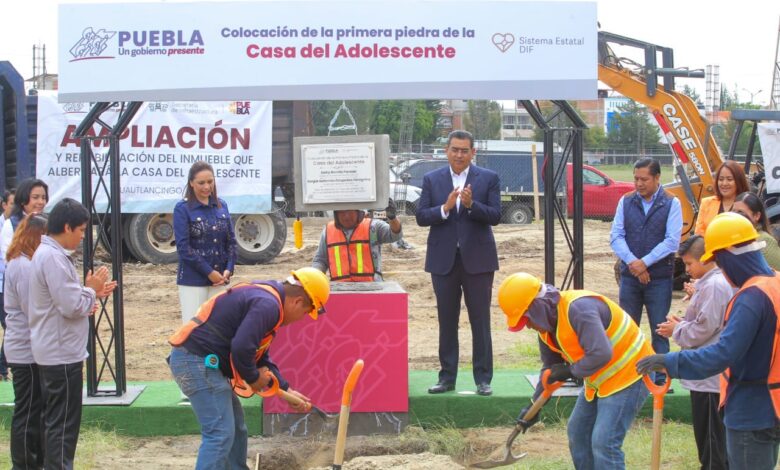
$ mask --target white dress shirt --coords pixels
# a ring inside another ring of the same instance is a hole
[[[449,167],[453,186],[453,190],[458,187],[461,191],[464,189],[469,170],[469,166],[463,171],[459,174],[455,174],[451,166]],[[441,209],[441,214],[443,219],[447,219],[449,214],[449,213],[444,210],[444,204],[442,204]],[[456,200],[456,211],[459,211],[461,202],[461,198],[459,194]]]

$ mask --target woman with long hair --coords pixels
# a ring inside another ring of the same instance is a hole
[[[702,199],[695,227],[695,234],[704,235],[708,225],[717,214],[731,211],[737,195],[749,191],[749,185],[744,171],[742,167],[739,163],[733,160],[726,160],[717,170],[714,178],[716,183],[715,190],[716,195]]]
[[[14,403],[10,440],[12,468],[43,468],[44,454],[42,443],[44,430],[41,425],[41,417],[43,402],[39,379],[38,367],[33,358],[30,341],[30,329],[28,319],[29,279],[31,270],[30,261],[47,229],[47,216],[33,213],[24,218],[19,224],[6,254],[7,259],[5,285],[4,307],[7,314],[6,321],[7,327],[4,340],[4,351],[13,375]]]
[[[179,260],[177,276],[177,283],[179,288],[182,319],[185,323],[194,316],[200,305],[227,286],[233,273],[236,260],[236,241],[227,204],[217,196],[217,189],[212,166],[200,160],[190,167],[184,198],[176,204],[173,216],[175,238]]]
[[[743,192],[736,197],[732,211],[740,214],[744,216],[753,223],[759,235],[759,240],[765,242],[766,246],[761,250],[767,262],[772,269],[776,270],[780,270],[780,246],[777,239],[772,235],[767,216],[765,207],[763,203],[757,195],[751,192]]]
[[[48,187],[46,183],[39,179],[29,178],[20,182],[15,194],[14,205],[10,216],[5,221],[0,232],[0,249],[4,255],[10,246],[13,236],[14,231],[23,218],[29,214],[42,212],[48,201]]]

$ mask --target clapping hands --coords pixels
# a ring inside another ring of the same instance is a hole
[[[93,273],[93,270],[88,271],[85,280],[85,287],[93,288],[98,298],[105,298],[113,292],[117,285],[117,282],[113,280],[109,281],[109,272],[106,266],[102,266]]]

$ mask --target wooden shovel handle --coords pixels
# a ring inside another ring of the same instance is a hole
[[[661,429],[663,418],[664,397],[671,385],[671,378],[667,375],[666,381],[664,385],[656,385],[647,374],[643,376],[643,380],[648,389],[653,396],[653,433],[652,442],[651,465],[651,470],[660,470],[661,444]]]
[[[346,441],[352,395],[358,379],[364,367],[364,360],[358,359],[354,364],[345,382],[343,389],[341,405],[335,450],[333,469],[340,469],[343,459]]]
[[[548,369],[544,371],[540,380],[542,381],[543,391],[540,397],[534,401],[532,405],[523,417],[523,420],[528,421],[532,420],[551,397],[554,392],[563,385],[563,382],[555,382],[551,384],[548,381],[552,370]]]

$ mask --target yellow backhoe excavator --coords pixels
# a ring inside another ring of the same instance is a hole
[[[704,71],[674,67],[672,49],[602,31],[598,35],[599,42],[598,47],[599,56],[598,75],[599,80],[620,94],[646,106],[652,113],[672,149],[675,172],[675,182],[664,185],[665,189],[681,200],[683,219],[682,240],[693,234],[700,201],[704,198],[715,194],[714,174],[724,161],[724,157],[711,132],[712,126],[701,114],[691,98],[675,90],[675,77],[704,78]],[[780,111],[756,110],[735,110],[731,114],[737,125],[728,150],[728,158],[733,160],[738,140],[746,122],[753,123],[744,166],[746,174],[752,175],[752,181],[767,206],[767,212],[771,222],[780,222],[780,194],[765,194],[763,182],[763,168],[761,160],[753,163],[752,159],[756,138],[756,123],[763,121],[780,121]],[[623,50],[639,49],[644,54],[644,64],[632,58],[618,56],[615,52],[619,47]],[[678,262],[675,271],[675,287],[680,289],[685,278],[684,266]],[[619,269],[616,263],[616,274],[619,278]]]
[[[711,132],[711,127],[702,116],[691,98],[674,90],[674,78],[679,77],[704,77],[704,71],[674,68],[672,49],[605,32],[599,32],[599,55],[598,76],[599,80],[620,94],[646,106],[652,113],[673,150],[676,181],[665,185],[665,189],[679,198],[682,204],[683,220],[683,240],[692,234],[701,199],[715,194],[713,175],[723,161],[721,152]],[[643,49],[645,59],[644,64],[615,55],[613,44]],[[661,67],[657,66],[659,53],[662,60]]]

